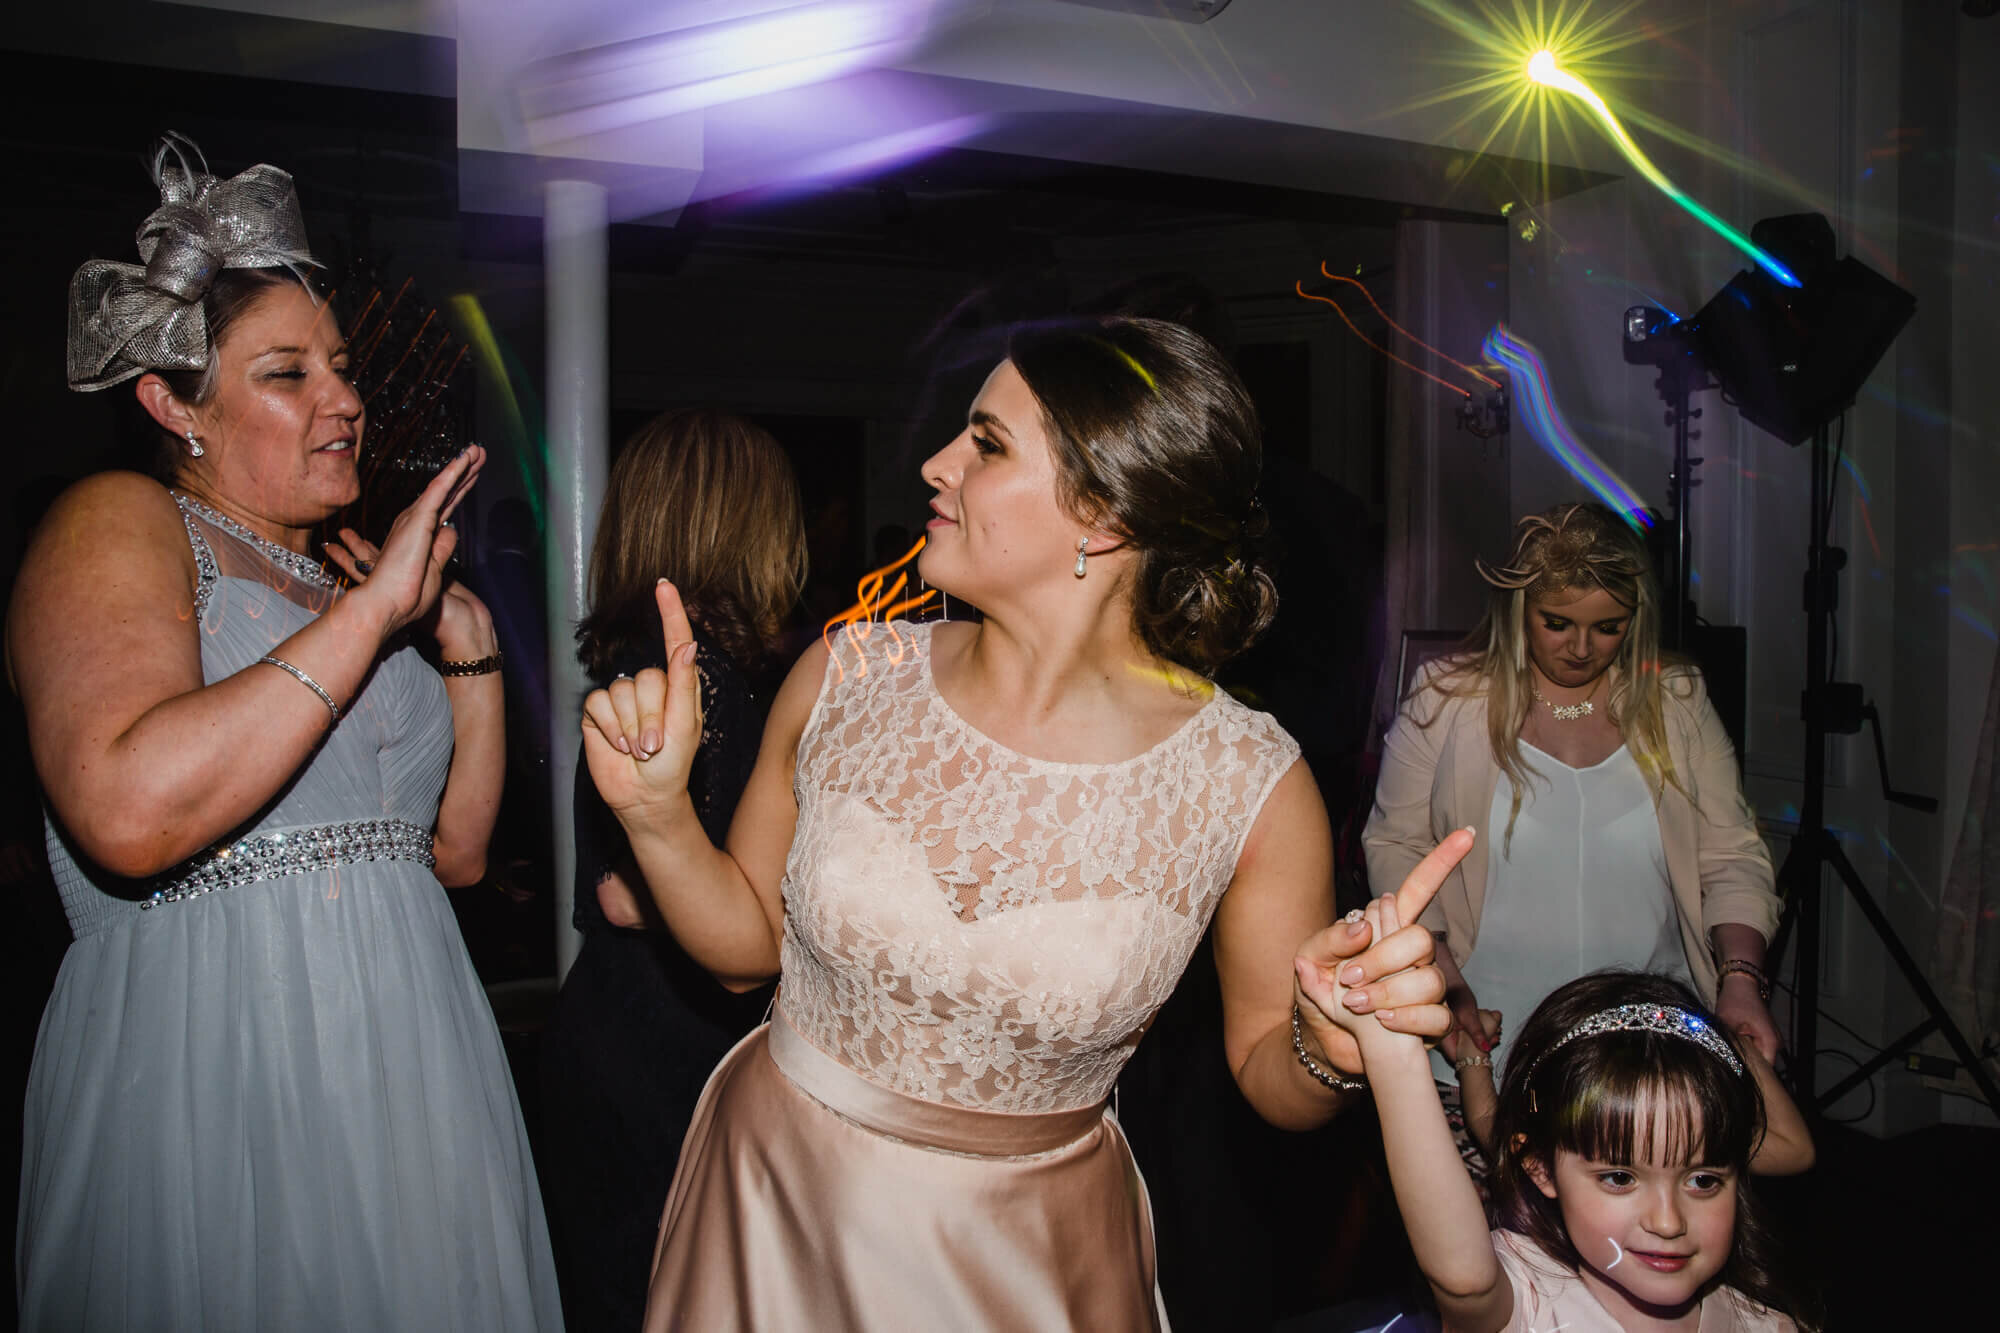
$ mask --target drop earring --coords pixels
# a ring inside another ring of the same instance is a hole
[[[1074,569],[1074,576],[1080,580],[1085,578],[1087,573],[1086,558],[1086,549],[1088,541],[1088,536],[1079,538],[1076,563]]]
[[[197,458],[204,456],[205,451],[198,436],[191,429],[185,432],[185,437],[189,444],[191,456]]]

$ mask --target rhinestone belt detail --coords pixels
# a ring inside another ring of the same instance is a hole
[[[243,838],[235,843],[209,848],[155,881],[156,889],[138,904],[142,910],[267,880],[367,861],[409,859],[432,869],[436,865],[432,831],[405,820],[388,819],[318,825]]]

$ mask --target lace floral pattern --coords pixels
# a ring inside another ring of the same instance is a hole
[[[1151,1016],[1169,995],[1214,911],[1263,802],[1299,751],[1275,721],[1219,692],[1173,735],[1134,759],[1107,765],[1060,764],[1019,755],[974,731],[936,692],[930,677],[928,626],[898,626],[903,643],[879,633],[858,649],[843,642],[805,731],[795,783],[800,815],[784,883],[783,1004],[791,1021],[814,1045],[888,1087],[929,1100],[993,1111],[1035,1113],[1084,1107],[1104,1098]]]

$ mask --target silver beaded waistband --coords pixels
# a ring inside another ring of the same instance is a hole
[[[155,890],[139,903],[141,910],[258,882],[366,861],[387,860],[417,861],[429,869],[436,866],[432,831],[405,820],[387,819],[318,825],[247,837],[231,844],[209,848],[155,881]]]

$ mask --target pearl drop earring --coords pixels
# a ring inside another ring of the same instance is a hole
[[[184,433],[190,447],[191,456],[197,458],[204,456],[205,451],[198,436],[190,429]]]
[[[1086,549],[1089,538],[1086,536],[1079,539],[1074,575],[1078,579],[1084,579],[1087,573],[1086,556]]]

